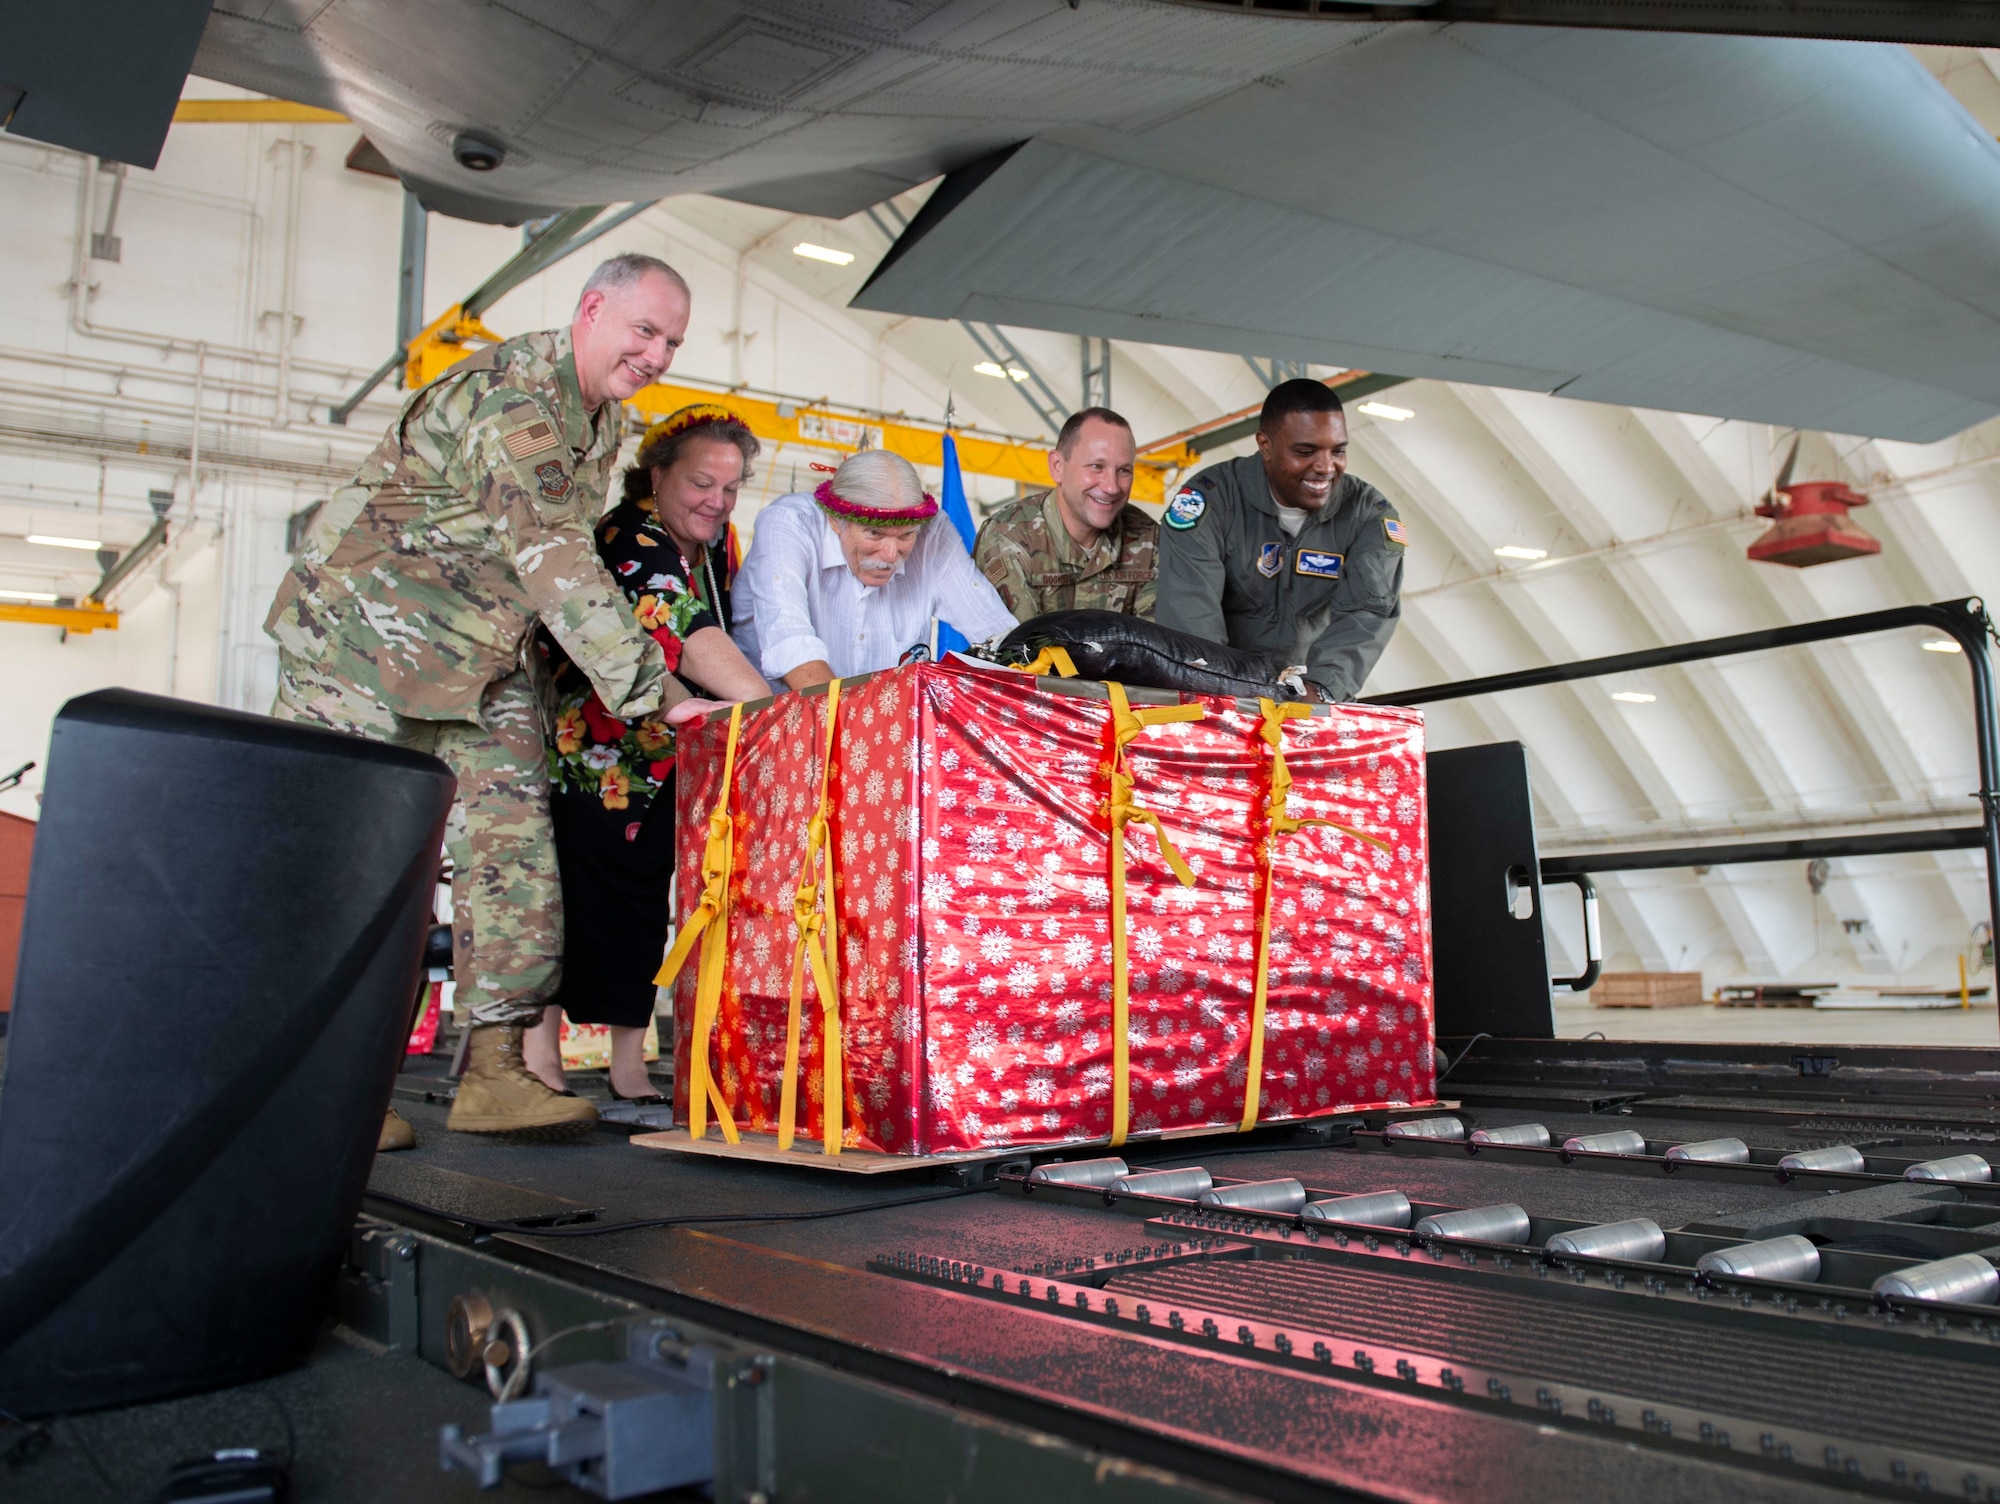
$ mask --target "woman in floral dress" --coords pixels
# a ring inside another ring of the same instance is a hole
[[[565,942],[561,990],[525,1042],[525,1061],[549,1086],[564,1090],[559,1044],[561,1018],[609,1025],[613,1051],[609,1083],[614,1098],[657,1102],[641,1055],[669,925],[669,886],[673,869],[675,736],[663,714],[630,723],[610,716],[588,681],[543,634],[557,699],[551,806],[563,891]],[[765,696],[770,688],[728,637],[729,589],[735,571],[729,518],[760,445],[747,427],[725,408],[704,404],[680,410],[648,431],[624,480],[624,498],[598,522],[598,554],[626,592],[638,621],[661,645],[667,666],[696,695],[727,702]]]

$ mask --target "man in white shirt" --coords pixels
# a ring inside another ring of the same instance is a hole
[[[1016,621],[992,586],[976,568],[953,527],[933,524],[940,510],[907,461],[889,451],[867,450],[853,456],[813,492],[788,494],[767,505],[757,517],[754,538],[732,590],[737,645],[776,688],[802,689],[894,666],[909,648],[930,643],[935,620],[946,620],[973,643],[1011,631]]]

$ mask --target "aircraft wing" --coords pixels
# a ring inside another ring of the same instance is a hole
[[[2000,148],[1901,46],[1809,40],[1284,17],[1135,0],[899,0],[687,0],[667,6],[642,0],[218,0],[194,65],[199,74],[348,112],[432,207],[466,217],[509,222],[565,207],[702,191],[825,217],[843,217],[934,177],[951,175],[855,300],[866,308],[1180,344],[1896,438],[1933,440],[2000,412]],[[461,167],[451,143],[469,131],[503,148],[493,171]]]

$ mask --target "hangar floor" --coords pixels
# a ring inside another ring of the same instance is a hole
[[[1581,1039],[1595,1030],[1608,1039],[1878,1045],[1992,1046],[2000,1042],[2000,1024],[1993,1001],[1975,1001],[1970,1009],[1842,1009],[1721,1007],[1713,1005],[1660,1009],[1605,1008],[1558,999],[1555,1011],[1558,1037]]]

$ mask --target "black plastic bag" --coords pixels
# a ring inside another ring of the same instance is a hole
[[[1056,646],[1066,649],[1080,677],[1177,692],[1290,701],[1304,698],[1302,686],[1279,681],[1279,667],[1264,655],[1219,644],[1133,616],[1108,611],[1079,609],[1046,613],[1021,624],[999,642],[997,658],[1013,665],[1029,662],[1045,647]]]

